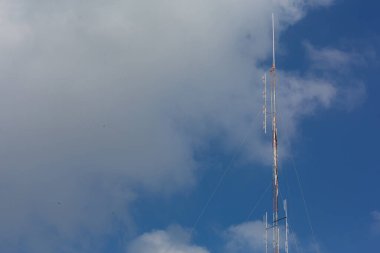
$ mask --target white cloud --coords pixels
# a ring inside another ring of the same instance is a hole
[[[262,253],[266,252],[265,245],[265,225],[263,221],[251,221],[229,227],[225,232],[225,238],[226,242],[225,247],[226,252],[243,253],[249,252]],[[322,252],[320,244],[314,239],[311,241],[306,240],[301,242],[298,237],[294,232],[290,231],[288,237],[289,252],[319,253]],[[282,252],[285,248],[285,230],[284,225],[280,224],[280,248]],[[271,252],[273,245],[272,240],[273,236],[272,229],[269,229],[267,234],[268,246],[268,251]]]
[[[336,95],[337,91],[335,84],[325,79],[313,78],[315,77],[302,78],[298,76],[282,73],[281,86],[279,86],[279,91],[281,95],[278,102],[278,109],[280,117],[280,123],[283,128],[283,135],[286,135],[286,138],[290,140],[293,136],[297,127],[296,125],[301,117],[313,113],[318,108],[329,108],[331,105]]]
[[[328,47],[326,48],[316,48],[311,44],[305,41],[304,45],[311,60],[314,68],[329,71],[338,71],[340,72],[345,71],[349,68],[360,65],[364,64],[365,61],[364,56],[358,53],[345,51],[335,48]]]
[[[171,227],[166,231],[161,230],[155,231],[141,235],[132,242],[128,248],[127,252],[130,253],[206,253],[210,252],[206,249],[195,245],[190,245],[190,238],[188,232],[180,227],[176,226],[177,227]]]
[[[305,41],[304,45],[308,54],[312,67],[311,73],[315,72],[319,73],[314,75],[319,75],[324,80],[334,80],[334,86],[337,87],[336,101],[335,102],[345,109],[349,111],[355,108],[363,102],[367,96],[366,87],[362,81],[355,78],[350,72],[356,71],[359,72],[359,68],[368,64],[368,62],[372,61],[373,56],[373,52],[364,50],[364,52],[346,51],[336,48],[327,47],[323,48],[317,48]]]
[[[234,149],[249,130],[253,132],[245,153],[253,160],[261,161],[270,144],[261,139],[261,121],[255,117],[261,108],[260,78],[263,70],[255,66],[270,55],[270,14],[273,8],[280,9],[289,24],[300,18],[311,5],[304,1],[277,1],[274,6],[268,1],[261,0],[213,1],[108,1],[92,1],[2,0],[0,6],[0,71],[0,135],[1,139],[0,154],[1,215],[0,220],[0,251],[55,252],[95,252],[100,249],[103,235],[111,233],[115,223],[125,227],[125,233],[134,228],[129,208],[134,199],[145,193],[157,194],[171,194],[191,188],[196,182],[197,161],[193,158],[193,150],[211,135],[222,135],[226,148]],[[289,101],[284,108],[284,115],[292,115],[286,125],[293,131],[297,117],[309,113],[319,106],[328,106],[333,98],[333,88],[326,82],[306,81],[306,87],[301,86],[302,77],[284,75],[284,93]],[[297,10],[303,14],[290,18]]]
[[[279,16],[280,20],[280,25],[284,26],[295,23],[305,16],[308,10],[313,8],[324,7],[332,5],[336,1],[332,0],[274,0],[276,12],[280,14]]]
[[[308,3],[306,4],[312,7],[321,7],[328,6],[332,5],[335,1],[336,0],[309,0],[304,2]]]
[[[265,224],[260,221],[255,221],[253,222],[249,222],[230,227],[227,231],[226,234],[227,241],[226,248],[228,252],[257,252],[257,253],[261,252],[265,252],[265,242],[264,244],[265,236]],[[268,235],[268,246],[270,241],[269,237],[271,234],[269,230]]]

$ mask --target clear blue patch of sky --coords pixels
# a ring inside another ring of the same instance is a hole
[[[307,63],[302,46],[302,41],[308,41],[318,48],[331,47],[349,51],[353,50],[360,53],[370,49],[375,53],[375,57],[362,66],[358,66],[345,76],[344,80],[362,80],[366,87],[367,96],[364,102],[351,111],[345,111],[341,108],[318,113],[314,116],[303,121],[300,127],[302,136],[295,145],[297,165],[303,178],[305,192],[316,233],[327,252],[364,252],[378,249],[376,238],[370,233],[371,219],[370,211],[380,210],[380,187],[379,183],[380,170],[379,166],[380,160],[378,144],[380,140],[380,114],[378,70],[380,66],[377,56],[380,51],[379,29],[380,17],[378,12],[380,5],[377,1],[341,1],[334,6],[327,9],[312,11],[303,21],[292,27],[282,35],[281,43],[285,43],[288,54],[278,61],[280,66],[284,65],[290,70],[302,69],[300,62]],[[341,84],[341,90],[347,87]]]

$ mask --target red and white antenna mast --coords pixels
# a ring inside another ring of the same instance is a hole
[[[272,113],[272,137],[273,159],[273,218],[273,241],[274,253],[279,253],[279,233],[278,218],[279,220],[278,211],[278,198],[279,194],[278,177],[278,152],[277,133],[276,110],[276,76],[275,53],[275,42],[274,19],[274,14],[272,14],[272,51],[273,55],[272,66],[270,71],[271,77],[271,92],[272,110],[271,115]]]
[[[285,220],[285,252],[288,253],[288,230],[287,209],[286,199],[284,205],[285,217],[279,219],[279,191],[278,150],[278,136],[276,116],[277,116],[276,103],[276,73],[275,50],[275,29],[274,14],[272,14],[272,65],[270,71],[270,76],[271,80],[270,85],[270,89],[271,109],[270,113],[272,121],[272,139],[273,161],[273,175],[272,179],[273,189],[273,221],[272,226],[268,226],[266,221],[265,224],[265,237],[266,249],[268,248],[267,243],[267,230],[272,228],[273,232],[273,247],[274,253],[280,253],[280,232],[279,221]],[[264,85],[264,111],[265,115],[264,122],[264,130],[266,130],[266,76],[265,74]]]

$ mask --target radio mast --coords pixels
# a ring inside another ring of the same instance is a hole
[[[273,174],[272,178],[273,192],[273,221],[272,226],[268,226],[267,220],[265,217],[265,248],[267,252],[268,246],[268,241],[267,237],[268,229],[272,229],[273,235],[273,247],[274,253],[280,253],[280,232],[279,221],[285,220],[285,252],[288,253],[288,227],[287,212],[287,208],[286,199],[284,202],[284,207],[285,217],[279,219],[279,189],[278,166],[278,135],[276,118],[277,114],[276,107],[276,73],[275,50],[275,31],[274,14],[272,14],[272,65],[270,71],[270,91],[271,109],[270,114],[272,121],[272,139],[273,161]],[[266,124],[267,120],[266,109],[266,73],[263,78],[264,84],[264,105],[263,109],[264,117],[264,130],[266,134]],[[267,217],[267,214],[264,216]]]
[[[272,51],[273,55],[272,66],[270,71],[271,77],[271,92],[272,110],[271,115],[272,113],[272,137],[273,159],[273,233],[274,239],[273,241],[274,253],[279,253],[279,238],[278,215],[278,157],[278,150],[277,135],[276,112],[276,77],[275,54],[275,49],[274,14],[272,14],[272,46],[273,50]]]

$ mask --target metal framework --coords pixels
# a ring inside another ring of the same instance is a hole
[[[272,14],[272,56],[273,54],[272,62],[272,66],[270,70],[270,91],[271,109],[270,114],[272,122],[272,139],[273,161],[273,174],[272,178],[273,190],[273,221],[272,226],[268,226],[267,217],[267,213],[265,216],[265,245],[266,253],[268,250],[268,229],[272,229],[273,235],[273,253],[280,253],[280,230],[279,221],[285,220],[285,252],[288,253],[289,246],[288,245],[288,229],[287,208],[287,204],[285,199],[284,202],[284,211],[285,215],[283,218],[279,218],[279,184],[278,161],[278,134],[276,116],[277,118],[276,103],[276,73],[275,50],[275,35],[274,14]],[[264,120],[263,127],[264,125],[264,132],[266,133],[267,116],[266,97],[266,86],[267,80],[266,73],[263,77],[264,87],[263,95],[264,99],[264,104],[263,108]]]

